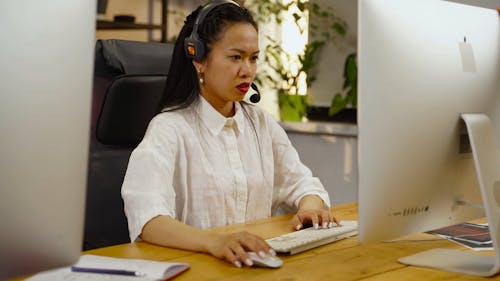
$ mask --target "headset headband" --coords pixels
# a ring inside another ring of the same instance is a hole
[[[216,1],[211,1],[204,5],[198,15],[195,21],[191,35],[185,39],[184,44],[186,56],[193,59],[197,60],[201,60],[205,55],[205,44],[199,37],[198,32],[198,28],[203,22],[206,16],[215,8],[223,4],[233,4],[239,7],[239,6],[236,2],[229,0],[214,0]]]

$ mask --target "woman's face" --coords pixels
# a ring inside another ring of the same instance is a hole
[[[259,51],[258,46],[258,34],[255,28],[249,23],[235,23],[229,25],[221,34],[219,40],[212,44],[211,51],[203,62],[194,62],[197,71],[202,73],[204,83],[200,85],[201,93],[214,108],[226,116],[232,116],[234,113],[233,102],[242,100],[248,90],[255,76]]]

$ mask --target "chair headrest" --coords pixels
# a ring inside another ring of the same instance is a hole
[[[96,50],[95,79],[109,79],[109,82],[96,84],[105,85],[103,100],[95,130],[96,138],[101,144],[134,147],[141,141],[149,123],[156,113],[164,88],[173,50],[173,44],[140,42],[117,40],[99,40],[96,44]]]
[[[95,75],[100,76],[104,76],[126,74],[168,74],[173,50],[173,44],[167,43],[143,42],[109,39],[111,40],[99,40],[96,42],[95,55]]]

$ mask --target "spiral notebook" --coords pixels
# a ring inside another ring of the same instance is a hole
[[[140,259],[118,258],[93,255],[82,255],[77,263],[72,266],[48,271],[42,272],[26,280],[29,281],[53,281],[62,280],[83,281],[94,280],[98,281],[103,280],[109,281],[120,280],[147,281],[170,280],[174,278],[189,269],[189,264],[183,263],[155,261]]]

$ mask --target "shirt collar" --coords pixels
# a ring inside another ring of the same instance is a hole
[[[229,119],[233,119],[236,127],[239,133],[243,134],[245,126],[243,108],[239,102],[235,102],[235,116],[227,118],[221,114],[201,95],[200,96],[199,102],[196,103],[196,108],[195,109],[204,124],[209,130],[213,135],[218,135],[222,130]]]

